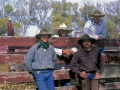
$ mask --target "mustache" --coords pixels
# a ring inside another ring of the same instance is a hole
[[[87,46],[91,44],[86,44],[83,46]]]

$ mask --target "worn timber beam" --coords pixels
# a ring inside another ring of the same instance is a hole
[[[30,82],[34,81],[32,75],[30,75],[27,71],[23,71],[21,72],[8,72],[0,73],[0,83],[13,83],[26,82]],[[119,70],[120,66],[120,65],[107,65],[106,64],[105,69],[101,77],[102,78],[113,78],[120,77],[120,68]],[[55,80],[70,79],[69,72],[69,70],[55,70],[53,71],[54,79]]]
[[[26,55],[27,54],[0,54],[0,64],[8,64],[12,63],[19,64],[23,64],[23,61]],[[120,62],[120,55],[116,56],[112,56],[108,54],[102,54],[102,56],[104,60],[104,62],[107,62],[116,61]],[[64,60],[61,60],[57,59],[56,63],[65,63]]]
[[[32,75],[30,75],[27,71],[23,71],[21,72],[8,72],[0,73],[0,83],[13,83],[26,82],[30,82],[34,81]],[[53,74],[54,76],[54,80],[68,79],[70,79],[69,72],[69,70],[54,70]]]
[[[0,46],[11,46],[20,47],[18,46],[23,47],[29,47],[36,43],[36,39],[33,37],[25,37],[11,36],[5,36],[7,37],[3,36],[0,36]],[[58,46],[78,46],[77,42],[79,38],[77,37],[68,38],[64,38],[60,37],[62,38],[58,37],[60,38],[54,37],[50,38],[49,40],[52,45],[57,47]],[[116,47],[120,46],[120,39],[104,39],[100,41],[97,41],[96,43],[97,45],[102,46],[108,46],[110,47],[115,46],[113,47],[117,46]]]

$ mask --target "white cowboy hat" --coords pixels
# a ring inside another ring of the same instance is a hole
[[[93,13],[89,14],[91,17],[96,16],[104,17],[106,15],[104,14],[100,14],[102,13],[98,10],[95,10]]]
[[[54,32],[57,33],[58,33],[59,30],[67,30],[69,34],[70,32],[71,34],[72,30],[67,28],[67,26],[63,23],[61,24],[60,24],[59,28],[54,28]]]

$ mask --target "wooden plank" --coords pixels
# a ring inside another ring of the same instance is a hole
[[[26,72],[7,72],[5,73],[0,73],[0,83],[14,83],[25,82],[29,82],[34,81],[32,76]]]
[[[0,36],[0,46],[17,46],[24,47],[28,46],[29,47],[36,43],[36,39],[33,37],[22,37],[18,36],[20,37],[16,36]],[[62,38],[58,37],[60,38],[53,37],[51,38],[49,39],[51,40],[49,40],[52,45],[55,46],[79,46],[77,43],[77,42],[79,38],[78,37],[66,38]],[[115,46],[113,47],[117,46],[116,47],[120,46],[120,39],[104,39],[100,41],[95,42],[100,46],[106,46],[110,47]]]
[[[120,90],[120,82],[110,82],[108,83],[100,84],[99,90]]]
[[[0,83],[12,83],[25,82],[29,82],[34,81],[32,77],[32,75],[31,75],[26,71],[22,71],[24,72],[12,72],[0,73]],[[120,65],[107,65],[106,64],[105,69],[101,77],[102,78],[113,78],[120,77],[120,68],[119,70],[120,66]],[[54,70],[53,72],[54,80],[55,80],[70,79],[69,72],[69,70]]]
[[[35,44],[35,38],[31,37],[25,37],[11,36],[5,36],[7,37],[3,36],[0,36],[0,46],[33,46],[31,45]]]
[[[26,54],[0,54],[0,64],[12,64],[10,63],[22,64]]]
[[[0,73],[0,83],[14,83],[25,82],[29,82],[34,81],[32,75],[31,75],[26,71],[22,71],[24,72],[12,72]],[[69,72],[69,70],[54,70],[53,74],[54,76],[54,80],[68,79],[70,79]]]
[[[80,90],[76,88],[78,87],[74,86],[64,86],[62,87],[55,87],[55,90],[76,90]]]
[[[102,78],[111,78],[120,77],[120,64],[116,65],[105,65],[105,68],[103,73],[101,77]]]
[[[14,63],[19,64],[23,64],[23,61],[26,55],[27,54],[0,54],[0,64],[9,64]],[[120,60],[120,56],[112,56],[108,54],[102,54],[102,56],[104,60],[104,62],[109,62],[114,61],[119,62]],[[65,63],[64,60],[61,60],[57,59],[56,63]]]

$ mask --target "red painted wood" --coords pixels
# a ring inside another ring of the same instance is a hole
[[[0,59],[1,57],[0,62],[0,64],[6,64],[11,62],[12,63],[13,62],[17,64],[22,64],[26,54],[0,54]],[[102,54],[102,56],[105,62],[115,61],[117,61],[115,60],[120,61],[120,56],[111,56],[106,54]],[[55,62],[60,63],[66,63],[62,60],[57,59],[57,61]]]
[[[0,36],[0,46],[7,46],[22,47],[30,47],[34,44],[36,43],[36,39],[33,37],[25,37],[11,36],[6,37],[4,36]],[[50,38],[50,40],[49,40],[52,45],[55,46],[79,46],[77,43],[77,42],[79,38],[75,37],[77,38],[57,38],[53,37],[55,38]],[[120,40],[118,39],[103,39],[103,40],[96,43],[100,46],[109,46],[110,47],[115,46],[117,46],[115,47],[120,46]]]
[[[27,54],[0,54],[0,64],[7,64],[11,63],[22,64],[24,59],[26,55]],[[120,56],[111,56],[107,54],[102,54],[102,56],[105,62],[118,61],[120,61]],[[65,63],[64,60],[61,60],[57,59],[56,63]]]
[[[14,83],[25,82],[29,82],[33,81],[33,77],[26,72],[7,72],[5,73],[0,73],[0,83]]]
[[[32,75],[27,72],[28,71],[24,71],[22,72],[12,72],[0,73],[0,83],[14,83],[25,82],[29,82],[34,81]],[[54,76],[54,80],[68,79],[70,79],[68,70],[54,70],[53,74]]]
[[[0,54],[0,64],[7,64],[11,63],[22,64],[25,57],[25,54]]]

